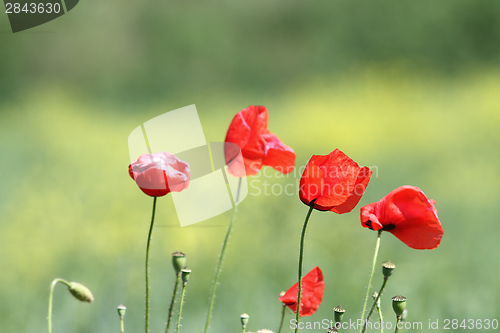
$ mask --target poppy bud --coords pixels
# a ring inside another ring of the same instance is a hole
[[[191,271],[187,266],[181,269],[181,271],[183,284],[186,285],[188,281]]]
[[[396,266],[395,265],[395,264],[390,261],[386,261],[382,263],[383,268],[382,270],[383,274],[386,279],[390,276],[391,276]]]
[[[328,328],[327,332],[330,333],[338,333],[338,332],[337,328],[333,327],[329,328]]]
[[[342,318],[346,310],[340,305],[338,305],[332,310],[334,310],[334,314],[335,322],[341,322],[342,320]]]
[[[126,307],[123,305],[119,305],[117,308],[118,313],[120,318],[122,319],[124,316],[126,311]]]
[[[179,274],[182,268],[186,266],[186,255],[183,253],[179,251],[172,253],[172,260],[173,266],[176,272],[176,274]]]
[[[242,328],[245,329],[249,319],[249,315],[245,313],[244,313],[240,316],[241,324],[242,324]]]
[[[83,302],[86,302],[91,303],[95,300],[90,290],[85,286],[79,283],[75,282],[70,282],[68,286],[68,289],[73,296],[79,300]]]
[[[392,297],[392,304],[394,311],[398,317],[400,317],[404,311],[406,307],[406,298],[403,296],[399,295]]]

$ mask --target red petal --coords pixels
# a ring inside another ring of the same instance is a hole
[[[262,136],[266,143],[265,146],[265,154],[264,165],[270,166],[279,171],[285,174],[290,172],[294,169],[296,153],[289,147],[282,143],[282,141],[275,135],[271,133]]]
[[[324,173],[324,182],[325,180],[322,196],[318,198],[316,203],[321,206],[328,207],[334,207],[342,204],[350,197],[353,192],[360,169],[359,165],[338,149],[336,149],[328,155],[328,158],[320,167]]]
[[[367,186],[371,176],[372,172],[368,167],[363,167],[359,173],[352,193],[344,203],[333,207],[331,211],[341,214],[350,212],[359,202]]]
[[[382,228],[391,233],[411,248],[418,249],[434,249],[439,245],[443,234],[443,231],[434,206],[434,201],[427,198],[423,192],[417,187],[409,186],[403,186],[394,190],[388,194],[378,202],[366,206],[361,209],[361,222],[363,226],[371,228],[376,231]]]
[[[306,167],[300,181],[299,193],[299,197],[305,204],[309,206],[312,200],[317,199],[321,195],[323,187],[324,182],[323,177],[323,172],[314,162],[317,157],[324,157],[320,156],[313,155],[313,156],[306,166]],[[315,207],[316,209],[316,202]]]
[[[443,234],[442,228],[433,204],[418,187],[408,186],[402,186],[392,192],[381,200],[380,205],[384,215],[384,225],[392,223],[395,229],[388,230],[407,245],[415,249],[434,249],[439,245]]]
[[[319,308],[324,294],[324,280],[322,272],[319,267],[316,267],[302,278],[302,284],[301,303],[300,316],[310,316]],[[281,297],[279,299],[293,311],[296,313],[297,309],[298,287],[298,281]]]
[[[276,135],[272,134],[267,130],[268,118],[268,112],[266,108],[262,106],[251,106],[237,113],[230,125],[226,137],[225,142],[235,143],[240,147],[246,170],[246,175],[251,176],[257,174],[263,165],[268,165],[284,173],[287,173],[293,170],[295,159],[295,154],[292,149],[281,142]],[[226,151],[226,162],[230,162],[232,156],[230,151]]]
[[[165,152],[153,154],[144,154],[140,156],[138,160],[132,163],[129,167],[129,173],[143,192],[148,195],[157,197],[165,195],[172,191],[179,192],[188,187],[190,179],[190,169],[187,163],[179,160],[175,155]]]

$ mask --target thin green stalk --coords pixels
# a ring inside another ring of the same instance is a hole
[[[121,333],[124,333],[124,322],[123,318],[120,318],[120,321]]]
[[[398,326],[401,321],[401,316],[397,316],[397,321],[396,326],[395,333],[398,333],[399,332],[399,328]]]
[[[204,333],[207,333],[209,325],[210,319],[211,319],[215,296],[219,278],[221,268],[228,241],[231,233],[232,229],[233,222],[237,211],[237,205],[239,202],[239,196],[242,182],[242,178],[239,178],[238,186],[237,191],[234,209],[233,208],[233,213],[229,222],[229,224],[223,243],[216,270],[216,272],[213,284],[212,289],[207,317],[205,326]]]
[[[378,302],[376,306],[377,306],[378,313],[379,319],[381,325],[380,326],[380,333],[383,333],[383,318],[382,311],[380,306],[380,302]]]
[[[57,278],[52,281],[50,289],[49,297],[48,312],[48,333],[52,333],[52,307],[53,297],[53,293],[55,286],[58,282],[60,282],[68,286],[69,288],[70,284],[66,280],[59,278]]]
[[[366,329],[368,320],[372,314],[374,309],[377,305],[377,303],[379,300],[381,296],[386,284],[388,280],[388,277],[384,277],[384,280],[382,285],[375,300],[374,301],[372,306],[367,317],[365,323],[364,321],[364,325],[362,333],[364,333]]]
[[[285,316],[286,312],[286,305],[283,305],[283,309],[282,314],[280,325],[278,330],[277,333],[280,333],[283,326]]]
[[[368,283],[366,290],[366,294],[365,296],[364,303],[361,315],[361,320],[363,321],[366,310],[369,295],[369,291],[371,286],[372,280],[374,273],[380,245],[380,239],[382,231],[383,230],[379,230],[377,235],[377,239],[373,258],[372,267]],[[363,325],[359,330],[360,333],[362,332],[363,328],[366,325]]]
[[[313,209],[315,200],[313,200],[310,204],[309,210],[306,216],[302,231],[301,236],[299,251],[299,255],[298,278],[298,294],[297,303],[296,322],[296,326],[295,333],[299,332],[298,331],[298,326],[300,318],[301,293],[302,291],[302,273],[303,257],[305,234],[308,222]]]
[[[177,323],[176,333],[178,333],[180,328],[181,317],[184,300],[186,287],[186,283],[183,283],[181,299],[179,311]]]
[[[179,284],[181,279],[181,275],[180,271],[177,275],[176,281],[174,285],[174,288],[170,305],[168,312],[167,326],[166,327],[165,333],[169,333],[168,332],[170,326],[172,314],[178,287]]]
[[[145,299],[145,333],[149,333],[149,253],[152,234],[154,224],[154,220],[156,208],[157,197],[154,197],[153,204],[151,222],[149,231],[148,235],[146,251],[145,268],[145,278],[146,282]]]

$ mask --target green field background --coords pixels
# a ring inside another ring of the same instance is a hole
[[[306,209],[297,196],[277,192],[287,184],[296,191],[301,171],[313,154],[327,154],[338,147],[361,165],[370,166],[375,172],[360,203],[350,214],[314,211],[307,232],[304,271],[320,266],[325,276],[325,293],[321,307],[308,321],[332,319],[332,308],[341,303],[346,310],[345,320],[359,318],[377,233],[361,227],[358,208],[378,200],[399,185],[415,185],[434,200],[445,233],[440,246],[433,251],[412,250],[387,232],[383,234],[378,263],[391,259],[397,266],[381,301],[386,320],[394,321],[390,298],[400,293],[407,297],[408,321],[423,323],[423,331],[428,331],[428,322],[438,320],[440,332],[446,319],[500,319],[500,268],[498,211],[500,192],[500,3],[492,1],[284,1],[217,1],[145,3],[114,1],[82,1],[69,14],[37,28],[12,35],[5,15],[0,18],[0,285],[0,332],[46,332],[49,285],[55,277],[83,283],[93,291],[96,301],[90,305],[76,301],[59,285],[54,294],[53,333],[120,332],[116,306],[126,304],[125,332],[144,332],[144,254],[153,200],[142,193],[128,175],[128,135],[136,127],[157,115],[195,103],[207,141],[223,141],[233,114],[250,105],[265,105],[269,111],[269,129],[297,152],[296,171],[284,177],[269,169],[247,180],[252,184],[248,197],[240,204],[221,277],[210,332],[241,332],[239,314],[249,313],[248,332],[266,328],[277,331],[282,307],[277,296],[297,281],[298,244]],[[160,197],[151,251],[151,332],[163,332],[175,277],[171,265],[171,252],[185,251],[192,271],[186,297],[181,332],[203,332],[211,283],[231,211],[190,227],[180,228],[171,197]],[[377,290],[383,279],[378,268],[373,284]]]

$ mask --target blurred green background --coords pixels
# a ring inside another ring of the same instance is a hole
[[[500,2],[486,0],[358,1],[165,1],[153,3],[110,0],[105,2],[83,1],[67,15],[37,28],[12,35],[6,15],[0,14],[0,224],[0,332],[45,332],[49,283],[57,277],[86,284],[97,298],[92,305],[78,303],[61,287],[55,288],[53,332],[120,332],[116,305],[126,304],[126,332],[143,331],[144,305],[144,256],[152,199],[144,195],[127,175],[129,132],[147,120],[177,108],[196,103],[207,141],[222,141],[233,114],[253,103],[269,108],[269,129],[297,152],[296,166],[303,167],[312,154],[326,154],[338,147],[361,165],[371,166],[375,173],[358,207],[350,214],[313,213],[306,237],[305,272],[318,265],[325,275],[325,295],[320,309],[305,321],[331,320],[333,307],[341,303],[347,310],[345,320],[359,318],[377,233],[360,227],[359,207],[377,200],[400,185],[417,185],[434,200],[445,232],[440,247],[431,251],[412,250],[388,233],[383,235],[379,261],[391,260],[398,265],[381,302],[386,318],[393,320],[390,298],[398,293],[407,296],[408,321],[421,321],[425,331],[429,321],[449,319],[500,319],[498,198],[499,194],[500,56]],[[295,284],[300,231],[307,209],[296,196],[256,194],[253,189],[240,206],[219,286],[210,332],[239,332],[239,314],[249,313],[248,331],[278,327],[282,307],[277,294]],[[151,332],[162,332],[174,280],[170,253],[180,250],[186,253],[192,271],[183,314],[182,332],[201,332],[205,321],[211,282],[230,212],[191,227],[179,228],[171,197],[160,198],[151,251]],[[300,179],[299,171],[282,178],[261,174],[248,180],[255,186],[295,183]],[[373,284],[377,290],[382,280],[379,268]]]

